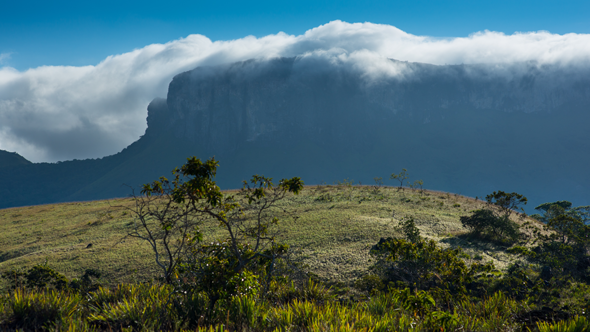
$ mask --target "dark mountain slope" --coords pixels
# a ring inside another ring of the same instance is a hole
[[[171,83],[166,101],[158,98],[148,107],[148,129],[143,137],[118,154],[97,160],[71,161],[55,164],[33,164],[15,168],[0,169],[1,207],[125,196],[132,192],[124,184],[136,186],[167,174],[192,154],[204,159],[214,155],[220,162],[218,182],[222,188],[235,188],[254,173],[277,177],[301,176],[308,185],[350,178],[368,185],[375,176],[386,177],[407,167],[411,180],[424,179],[425,187],[481,197],[495,190],[516,191],[529,197],[532,205],[552,200],[567,199],[578,205],[587,204],[590,197],[590,174],[586,171],[590,158],[590,71],[528,64],[477,66],[437,66],[391,61],[404,75],[370,77],[355,68],[331,63],[310,63],[302,59],[277,59],[268,61],[251,61],[224,66],[199,68],[176,76]]]
[[[26,159],[18,154],[14,152],[11,152],[0,150],[0,168],[9,167],[17,167],[30,164],[32,163]]]

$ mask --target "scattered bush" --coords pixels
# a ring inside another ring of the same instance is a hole
[[[404,219],[401,221],[399,226],[398,227],[404,235],[407,240],[412,243],[416,243],[420,241],[421,237],[420,232],[416,225],[414,220],[413,217],[409,217],[411,218]]]
[[[526,205],[527,198],[517,193],[506,193],[502,191],[498,191],[486,196],[486,199],[489,207],[473,211],[472,216],[461,216],[460,220],[464,227],[468,228],[474,236],[486,240],[499,242],[507,245],[511,245],[518,241],[520,236],[519,224],[509,219],[514,211],[524,211],[519,205]],[[520,217],[524,217],[523,213]]]
[[[518,224],[510,219],[503,216],[497,216],[491,209],[480,209],[473,212],[471,216],[464,216],[460,217],[461,224],[471,231],[472,235],[485,240],[489,240],[501,242],[508,244],[512,244],[518,240],[520,234]]]
[[[478,275],[482,272],[488,272],[493,269],[493,265],[475,263],[469,266],[461,259],[464,255],[461,249],[440,249],[435,242],[421,239],[414,243],[401,239],[383,238],[371,249],[370,254],[375,257],[377,261],[371,268],[374,273],[382,278],[384,283],[398,288],[407,288],[421,290],[429,290],[436,289],[444,297],[464,297],[477,288]]]
[[[27,271],[13,270],[3,272],[0,276],[2,279],[6,280],[11,289],[27,288],[32,289],[54,289],[61,290],[68,287],[68,281],[66,277],[47,266],[47,263],[42,265],[37,265],[31,268]]]

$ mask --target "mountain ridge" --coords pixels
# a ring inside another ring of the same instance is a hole
[[[540,66],[535,64],[438,66],[390,60],[398,74],[376,76],[345,64],[333,64],[297,58],[281,58],[266,61],[253,60],[215,67],[201,67],[176,75],[170,84],[167,99],[156,98],[148,107],[147,128],[143,136],[118,154],[94,160],[70,161],[53,164],[28,164],[0,169],[0,207],[128,196],[131,189],[164,175],[191,155],[204,159],[215,156],[219,160],[218,183],[224,189],[239,187],[241,182],[254,174],[263,174],[277,178],[299,176],[310,185],[350,178],[368,185],[374,177],[385,177],[406,167],[411,176],[410,181],[423,179],[426,188],[482,197],[494,190],[516,191],[525,195],[535,204],[553,200],[566,199],[580,205],[586,204],[590,195],[590,177],[585,170],[589,161],[590,137],[586,129],[590,116],[590,77],[567,68]]]

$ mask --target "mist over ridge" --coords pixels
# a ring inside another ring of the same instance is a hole
[[[229,41],[212,41],[201,35],[194,35],[164,44],[154,44],[122,54],[110,56],[99,64],[80,67],[44,66],[20,72],[8,67],[0,67],[0,149],[15,151],[34,162],[103,157],[116,153],[137,139],[145,130],[146,105],[155,97],[166,95],[168,84],[174,75],[201,66],[213,66],[255,59],[296,58],[300,70],[310,70],[335,68],[359,73],[366,85],[393,77],[410,82],[415,79],[414,64],[404,64],[403,61],[442,65],[481,64],[476,66],[465,67],[465,75],[481,75],[493,79],[504,77],[506,84],[511,84],[511,77],[530,75],[535,79],[536,99],[530,99],[523,111],[545,110],[550,105],[564,104],[558,93],[549,99],[543,95],[546,89],[558,91],[561,83],[568,84],[587,73],[590,56],[590,36],[583,34],[558,35],[545,32],[516,33],[511,35],[487,31],[475,33],[465,38],[438,39],[409,34],[392,26],[367,23],[350,23],[334,21],[297,36],[280,33],[260,38],[250,37]],[[450,69],[448,75],[455,75],[458,70]]]

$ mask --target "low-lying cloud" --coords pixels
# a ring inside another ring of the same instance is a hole
[[[255,58],[296,57],[307,59],[320,58],[336,65],[345,65],[363,72],[368,77],[412,75],[408,71],[387,59],[436,64],[456,64],[533,62],[540,66],[548,64],[555,66],[588,66],[590,62],[590,35],[582,34],[557,35],[542,31],[508,35],[487,31],[475,33],[467,37],[443,39],[412,35],[388,25],[334,21],[297,36],[280,33],[259,38],[250,36],[235,40],[213,42],[203,35],[193,35],[164,44],[155,44],[123,54],[110,56],[96,66],[44,66],[20,72],[10,67],[0,67],[0,149],[18,152],[29,160],[37,162],[100,157],[115,153],[139,138],[146,129],[146,107],[154,97],[165,97],[168,85],[174,75],[198,66],[223,64]],[[1,54],[0,61],[7,55]]]

